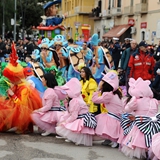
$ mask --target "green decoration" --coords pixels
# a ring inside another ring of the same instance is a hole
[[[7,91],[10,87],[10,82],[9,81],[6,77],[2,76],[0,79],[0,95],[3,96],[7,96]]]
[[[59,71],[56,66],[53,66],[49,68],[45,68],[45,71],[49,73],[49,72],[54,71],[55,73],[55,77],[59,86],[61,86],[65,84],[65,80],[62,76],[62,72]]]

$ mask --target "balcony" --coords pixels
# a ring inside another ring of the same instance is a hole
[[[133,6],[126,6],[128,7],[124,7],[124,14],[126,15],[130,15],[128,16],[134,15],[134,10]]]
[[[111,11],[109,10],[103,10],[102,15],[102,17],[111,17]]]
[[[121,7],[117,7],[119,8],[112,8],[111,10],[111,14],[115,16],[121,16],[122,14]]]
[[[93,7],[91,6],[78,6],[74,8],[75,15],[76,14],[85,14],[89,15],[91,12]]]
[[[135,13],[144,14],[148,12],[148,3],[138,3],[140,4],[136,4]]]

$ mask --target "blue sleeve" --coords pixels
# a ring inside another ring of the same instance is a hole
[[[48,56],[49,62],[52,60],[53,56],[53,52],[50,51]]]
[[[85,58],[88,60],[91,60],[93,58],[93,54],[91,50],[89,48],[88,51],[86,55],[85,54]]]
[[[67,58],[69,57],[69,54],[67,50],[66,51],[63,49],[61,49],[62,55],[63,56]]]
[[[58,25],[62,23],[63,19],[64,18],[59,18],[57,17],[52,19],[54,25]]]

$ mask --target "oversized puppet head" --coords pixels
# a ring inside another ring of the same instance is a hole
[[[46,3],[43,7],[43,8],[45,12],[45,16],[49,17],[52,16],[56,16],[58,10],[56,6],[56,4],[61,3],[61,0],[52,0],[54,1],[50,1]]]
[[[16,44],[12,43],[12,53],[10,55],[10,60],[8,64],[4,70],[3,73],[3,75],[9,79],[11,83],[15,84],[19,83],[24,79],[25,79],[24,73],[23,71],[23,67],[17,62],[18,58],[16,51],[15,45]]]
[[[129,81],[129,89],[128,91],[131,96],[135,96],[136,98],[145,97],[151,97],[151,98],[153,97],[153,93],[149,85],[150,85],[150,81],[148,80],[144,80],[141,78],[139,78],[136,80],[132,78],[130,78]]]

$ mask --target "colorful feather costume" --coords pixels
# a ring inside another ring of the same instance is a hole
[[[17,57],[14,42],[12,45],[12,52],[10,55],[10,61],[6,67],[3,72],[3,74],[10,82],[14,86],[10,89],[15,93],[11,96],[10,94],[8,100],[2,97],[0,97],[0,111],[1,109],[0,116],[0,131],[6,131],[14,127],[18,128],[17,129],[16,133],[21,133],[32,132],[33,128],[32,121],[30,116],[33,111],[41,107],[42,105],[41,99],[38,92],[28,84],[25,80],[25,79],[23,71],[23,67],[19,64],[17,62],[18,57]]]

